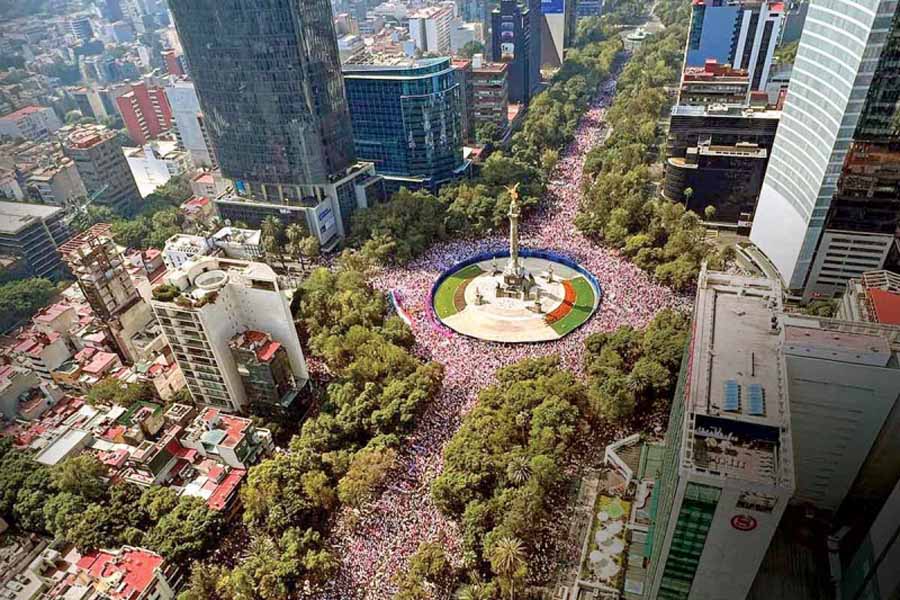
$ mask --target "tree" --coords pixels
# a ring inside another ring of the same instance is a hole
[[[284,227],[282,222],[274,216],[270,215],[263,220],[261,225],[262,239],[262,244],[267,256],[273,258],[277,257],[284,268]]]
[[[716,214],[716,207],[711,205],[707,205],[704,210],[704,216],[707,221],[712,221]]]
[[[42,507],[46,531],[58,539],[66,537],[67,532],[73,528],[87,508],[87,503],[84,498],[79,495],[67,492],[61,492],[49,497]]]
[[[307,237],[308,233],[307,228],[297,223],[292,223],[285,229],[285,235],[288,242],[288,253],[293,257],[300,260],[301,264],[301,268],[306,268],[303,264],[303,254],[301,245],[303,240]]]
[[[492,146],[497,144],[502,139],[504,132],[498,125],[492,122],[488,122],[480,125],[476,128],[476,141],[482,146]]]
[[[362,245],[361,253],[379,262],[404,264],[418,256],[435,241],[446,238],[445,219],[445,207],[436,197],[425,191],[412,192],[403,187],[387,203],[379,204],[354,214],[351,228],[352,236],[356,243]]]
[[[489,552],[492,571],[501,578],[501,585],[508,590],[508,595],[511,600],[515,598],[515,588],[518,583],[524,580],[527,572],[526,556],[523,544],[520,540],[510,537],[504,537],[497,541]]]
[[[21,280],[13,281],[0,285],[0,324],[4,330],[11,326],[21,319],[32,315],[41,308],[47,305],[56,292],[56,288],[51,281],[45,278],[30,278]]]
[[[113,377],[106,377],[89,389],[85,397],[88,403],[95,406],[100,405],[108,406],[115,405],[129,407],[138,402],[153,399],[153,393],[147,385],[142,383],[127,383]]]
[[[84,453],[66,459],[53,467],[51,474],[54,486],[61,491],[77,495],[89,500],[96,500],[102,497],[106,489],[107,467],[92,454]]]
[[[485,49],[484,44],[477,41],[469,41],[461,48],[459,52],[459,56],[466,58],[471,58],[476,54],[480,54],[484,53]]]
[[[176,507],[160,519],[146,537],[144,543],[167,559],[181,565],[188,559],[202,557],[212,547],[219,537],[222,525],[222,518],[219,512],[209,508],[203,499],[189,496],[180,499]]]
[[[394,465],[397,455],[396,451],[392,448],[382,449],[374,448],[363,450],[355,455],[346,474],[339,481],[337,489],[339,500],[354,507],[358,507],[372,498],[375,492]]]

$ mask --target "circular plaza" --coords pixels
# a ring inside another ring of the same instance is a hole
[[[558,340],[574,331],[590,319],[598,307],[602,292],[594,277],[577,264],[563,257],[549,253],[522,250],[513,265],[509,252],[503,252],[476,256],[454,266],[443,274],[433,286],[432,304],[436,317],[443,325],[462,335],[489,341],[512,343],[532,343]]]

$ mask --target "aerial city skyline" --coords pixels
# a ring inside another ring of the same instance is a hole
[[[556,598],[560,600],[896,600],[900,593],[900,7],[893,0],[254,0],[12,0],[0,3],[0,543],[0,597],[18,600],[403,600]]]

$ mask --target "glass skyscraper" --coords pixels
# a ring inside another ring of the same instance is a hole
[[[354,144],[329,0],[170,0],[170,6],[197,91],[207,127],[223,175],[234,182],[234,193],[215,199],[221,217],[255,224],[272,215],[285,222],[304,223],[326,248],[346,233],[345,225],[354,210],[381,196],[372,165],[355,162]]]
[[[352,136],[329,0],[170,0],[170,6],[224,176],[236,181],[237,188],[265,198],[300,195],[295,186],[326,183],[333,175],[347,169],[354,163]]]
[[[848,280],[868,270],[881,268],[895,249],[900,187],[900,125],[898,103],[900,96],[900,31],[897,0],[812,0],[799,48],[782,117],[750,236],[776,266],[789,288],[803,291],[806,297],[838,292]]]
[[[349,64],[344,66],[344,77],[352,121],[357,155],[363,160],[374,163],[377,172],[385,177],[387,186],[397,181],[396,186],[435,188],[455,175],[463,165],[461,106],[461,90],[449,58],[414,60],[404,58],[389,64]]]

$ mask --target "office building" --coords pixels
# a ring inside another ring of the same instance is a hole
[[[457,56],[467,44],[474,43],[483,43],[484,37],[482,23],[457,23],[451,27],[450,41],[451,47],[450,51],[453,56]]]
[[[101,16],[106,20],[112,23],[122,21],[123,15],[120,2],[122,0],[101,0],[98,4]]]
[[[109,116],[106,110],[100,95],[97,90],[91,87],[84,87],[73,90],[69,90],[69,94],[75,102],[82,116],[92,118],[96,120]]]
[[[462,150],[463,141],[461,115],[461,88],[456,79],[450,58],[438,58],[417,60],[395,57],[391,60],[346,64],[343,71],[357,157],[361,160],[373,163],[378,174],[384,176],[387,189],[398,189],[402,187],[435,189],[460,174],[464,166]]]
[[[676,105],[672,108],[666,150],[667,157],[685,157],[688,148],[696,147],[707,142],[715,145],[732,146],[742,143],[754,144],[770,152],[774,142],[781,116],[781,111],[735,105],[685,106]]]
[[[502,0],[498,8],[491,13],[492,21],[492,37],[491,42],[493,62],[507,64],[509,98],[510,102],[527,104],[540,85],[540,64],[534,61],[540,56],[540,35],[533,35],[535,21],[532,10],[539,9],[539,2],[531,2],[533,9],[521,5],[518,0]],[[535,44],[538,46],[535,53]]]
[[[812,1],[791,76],[790,86],[750,238],[776,266],[787,286],[808,298],[818,294],[831,295],[842,291],[846,282],[866,271],[880,269],[897,243],[896,233],[900,211],[900,153],[896,149],[897,95],[900,91],[896,65],[900,55],[900,23],[896,2],[875,0],[824,2]]]
[[[95,37],[89,16],[82,16],[74,17],[69,22],[69,28],[70,32],[75,38],[77,42],[85,42],[90,40]]]
[[[175,130],[179,141],[184,149],[188,152],[195,167],[202,168],[216,168],[214,153],[211,151],[209,137],[203,115],[193,82],[186,79],[178,79],[171,82],[165,89],[175,126]]]
[[[342,237],[352,212],[366,203],[376,185],[371,165],[355,164],[354,145],[329,0],[288,1],[276,0],[264,6],[220,2],[216,0],[171,0],[170,7],[206,121],[206,126],[223,175],[234,181],[234,195],[216,201],[222,217],[256,224],[271,214],[286,222],[303,222],[326,248]]]
[[[454,12],[452,6],[443,5],[427,7],[417,10],[409,14],[408,23],[410,39],[414,42],[417,50],[424,54],[445,55],[450,54],[450,33],[454,18]]]
[[[130,91],[119,96],[116,100],[118,108],[130,136],[135,143],[142,145],[170,129],[172,125],[172,113],[164,89],[157,86],[150,87],[147,83],[142,82],[131,85]]]
[[[44,140],[61,128],[62,124],[52,108],[36,106],[27,106],[9,114],[0,117],[0,137],[21,138],[34,141]]]
[[[254,414],[278,412],[288,409],[293,404],[303,383],[297,381],[292,370],[286,349],[269,334],[259,331],[247,330],[233,337],[229,345],[243,383],[248,402]]]
[[[73,160],[86,190],[91,203],[108,207],[121,215],[128,214],[139,205],[141,196],[116,135],[114,131],[100,125],[79,125],[63,127],[60,134],[64,141],[64,150],[67,156]]]
[[[697,0],[692,3],[691,22],[685,59],[685,67],[702,67],[710,59],[747,71],[751,89],[759,91],[765,88],[784,17],[784,6],[782,2],[751,0]]]
[[[684,361],[672,407],[661,477],[654,486],[655,515],[648,537],[651,558],[642,597],[660,600],[696,598],[745,598],[795,487],[790,401],[777,328],[782,292],[778,283],[705,271],[699,277],[690,347]]]
[[[754,144],[744,143],[728,146],[705,143],[688,149],[684,157],[671,157],[667,159],[663,194],[667,199],[685,204],[687,208],[702,216],[706,208],[712,206],[715,210],[714,221],[721,222],[749,221],[754,211],[764,176],[768,155],[766,150]]]
[[[679,92],[678,105],[687,106],[704,106],[718,104],[745,104],[748,100],[750,89],[750,79],[747,71],[740,69],[734,69],[727,65],[720,64],[715,59],[709,59],[703,67],[685,67]]]
[[[0,201],[0,255],[6,258],[15,257],[23,260],[25,264],[25,272],[28,276],[45,277],[53,277],[58,273],[60,265],[59,247],[67,241],[71,235],[65,223],[63,209],[58,207],[12,202]]]
[[[484,62],[482,55],[474,55],[472,62],[471,78],[472,92],[471,126],[476,135],[480,127],[489,123],[495,125],[501,132],[505,132],[509,125],[509,95],[507,73],[508,68],[506,64]]]
[[[546,65],[552,67],[559,67],[563,64],[565,50],[570,47],[575,36],[576,16],[576,0],[540,0],[540,12],[542,16],[541,29],[541,65]]]
[[[245,411],[250,401],[230,345],[234,337],[249,330],[264,332],[281,345],[287,353],[294,377],[300,388],[308,379],[307,368],[290,310],[290,290],[283,289],[275,272],[266,264],[204,256],[168,273],[153,291],[153,308],[187,382],[188,388],[195,402],[235,411]]]

